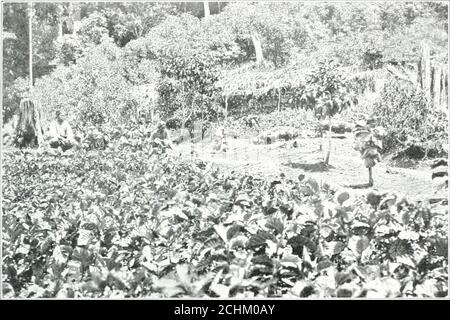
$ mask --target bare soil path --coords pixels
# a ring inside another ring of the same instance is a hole
[[[377,164],[373,170],[375,185],[371,189],[365,188],[357,188],[358,185],[365,185],[368,181],[368,173],[358,152],[353,149],[354,138],[350,135],[336,136],[332,139],[332,150],[329,167],[324,166],[322,160],[327,146],[324,144],[324,151],[319,151],[321,138],[301,138],[296,140],[298,145],[295,149],[292,145],[293,141],[280,141],[267,145],[254,145],[250,139],[228,139],[228,152],[213,152],[213,141],[207,140],[193,144],[187,143],[180,144],[174,151],[184,157],[196,157],[208,162],[214,163],[225,169],[249,174],[263,178],[278,178],[282,172],[289,178],[296,178],[301,174],[315,179],[320,182],[344,189],[350,189],[354,193],[364,194],[373,189],[383,192],[392,192],[401,196],[405,196],[412,200],[419,200],[431,198],[446,198],[445,192],[436,192],[436,185],[431,178],[431,170],[426,167],[414,169],[407,169],[389,166],[384,162]],[[194,156],[190,155],[193,148]]]

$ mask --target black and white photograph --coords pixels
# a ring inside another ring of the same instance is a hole
[[[1,282],[1,299],[138,300],[248,300],[238,308],[240,313],[273,314],[272,300],[363,300],[442,299],[448,297],[448,91],[448,1],[256,1],[150,2],[2,1]],[[208,307],[188,307],[180,303],[173,315],[206,315]],[[221,306],[223,313],[237,312],[235,307]],[[266,305],[250,304],[259,299]]]

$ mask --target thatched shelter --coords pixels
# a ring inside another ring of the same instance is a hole
[[[303,88],[309,71],[308,69],[290,66],[279,69],[264,67],[259,67],[252,64],[237,68],[225,70],[221,73],[215,86],[221,91],[225,104],[225,116],[228,112],[228,100],[230,97],[241,96],[246,97],[250,96],[256,98],[265,96],[277,100],[278,109],[280,109],[281,102],[283,97],[299,88]]]

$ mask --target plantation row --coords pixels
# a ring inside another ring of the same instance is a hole
[[[164,154],[150,154],[150,150],[130,150],[127,145],[112,144],[107,149],[59,154],[45,150],[34,152],[15,150],[4,154],[3,199],[3,276],[5,297],[238,297],[442,297],[447,295],[448,265],[447,217],[432,210],[425,204],[415,204],[391,195],[381,195],[371,191],[365,198],[337,191],[301,176],[295,182],[282,177],[276,181],[266,181],[236,174],[225,175],[211,165],[200,162],[186,162]]]

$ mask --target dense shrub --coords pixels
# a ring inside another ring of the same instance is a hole
[[[29,95],[29,80],[25,78],[17,78],[11,86],[4,88],[3,100],[2,104],[3,104],[2,112],[3,120],[3,124],[9,121],[17,111],[21,100]]]
[[[66,34],[56,39],[55,43],[56,61],[54,62],[66,65],[73,63],[75,63],[78,58],[83,54],[83,46],[81,40],[78,35]]]
[[[178,17],[170,16],[162,23],[152,29],[147,37],[147,48],[150,56],[154,57],[159,64],[160,71],[162,76],[158,85],[159,98],[159,109],[164,117],[174,117],[184,121],[188,118],[193,120],[198,119],[209,121],[216,119],[219,115],[218,91],[214,84],[218,79],[218,74],[220,66],[231,61],[241,54],[233,38],[228,34],[219,34],[215,22],[203,21],[186,13]]]
[[[76,33],[79,35],[80,39],[85,46],[90,45],[98,45],[103,41],[105,37],[108,37],[109,33],[107,26],[108,21],[106,17],[103,13],[95,12],[80,21],[80,25]]]
[[[434,109],[430,101],[428,101],[424,93],[411,85],[402,83],[394,79],[389,79],[386,83],[384,87],[379,100],[374,106],[374,113],[378,118],[379,124],[386,128],[387,132],[387,136],[385,144],[385,151],[395,151],[400,155],[404,155],[415,158],[419,158],[425,156],[425,150],[429,150],[428,155],[434,157],[446,154],[445,147],[447,143],[448,121],[448,117],[444,112]]]
[[[140,117],[149,115],[156,100],[152,84],[157,81],[158,74],[154,65],[148,59],[134,59],[133,52],[118,47],[109,40],[88,50],[88,54],[78,59],[76,63],[69,66],[60,66],[51,74],[40,79],[36,83],[34,93],[35,97],[40,100],[47,114],[47,118],[57,109],[61,110],[66,114],[73,125],[81,129],[90,124],[98,126],[109,125],[117,125],[122,122],[129,122],[138,121]]]

